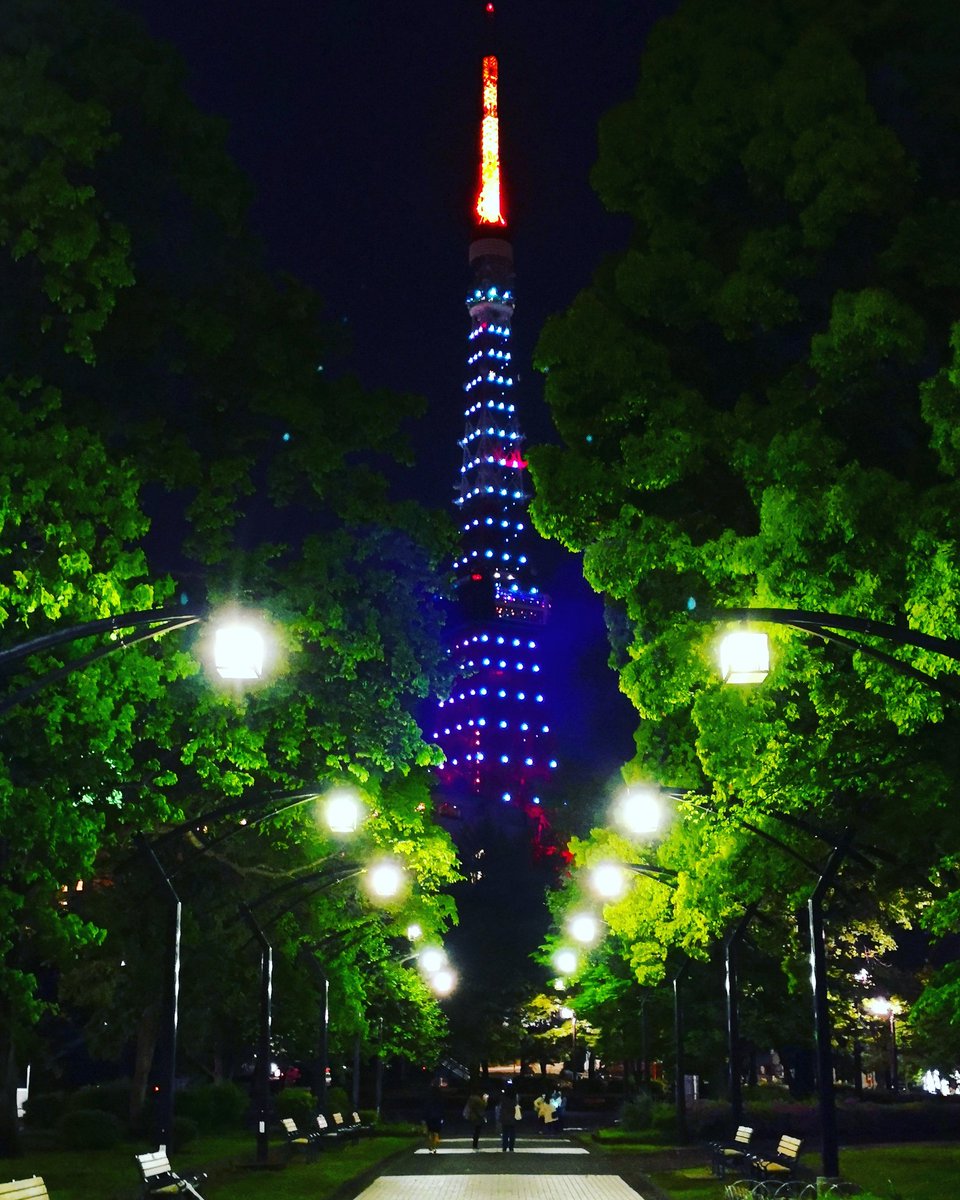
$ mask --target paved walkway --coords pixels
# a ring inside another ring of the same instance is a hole
[[[444,1136],[436,1155],[421,1145],[386,1164],[384,1173],[356,1193],[356,1200],[657,1200],[660,1195],[630,1159],[595,1153],[568,1136],[552,1135],[518,1135],[514,1153],[503,1153],[498,1138],[492,1131],[474,1152],[470,1137]]]

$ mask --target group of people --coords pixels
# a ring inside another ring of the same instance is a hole
[[[513,1084],[508,1084],[497,1102],[492,1105],[488,1094],[476,1092],[469,1094],[461,1116],[471,1126],[473,1150],[479,1150],[481,1134],[491,1114],[500,1135],[502,1152],[513,1152],[515,1148],[516,1129],[524,1114]],[[562,1130],[567,1097],[557,1088],[548,1096],[545,1092],[534,1101],[533,1106],[541,1132],[552,1126]],[[444,1122],[444,1102],[442,1090],[438,1084],[430,1089],[424,1112],[429,1151],[435,1154],[439,1146]]]
[[[562,1131],[566,1108],[566,1095],[557,1087],[548,1096],[545,1091],[533,1101],[534,1110],[537,1116],[541,1133],[554,1125],[558,1131]]]

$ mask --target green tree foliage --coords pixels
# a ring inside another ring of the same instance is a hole
[[[866,654],[773,628],[774,675],[760,690],[722,688],[711,663],[716,626],[692,618],[723,607],[772,606],[872,617],[942,637],[958,634],[957,346],[960,311],[958,172],[960,97],[950,49],[960,44],[960,13],[946,0],[922,0],[912,7],[855,0],[689,0],[651,36],[635,96],[604,118],[593,182],[605,206],[632,219],[631,242],[542,334],[537,355],[562,445],[533,451],[536,526],[583,556],[585,577],[609,601],[613,664],[640,717],[631,774],[708,793],[714,813],[678,822],[665,836],[658,860],[680,872],[673,897],[656,897],[643,881],[611,920],[643,976],[646,947],[667,941],[700,953],[754,899],[788,913],[809,891],[811,874],[743,827],[746,820],[796,847],[817,869],[829,846],[779,822],[773,813],[804,813],[830,837],[845,824],[889,855],[854,869],[884,903],[880,919],[849,916],[860,949],[883,940],[883,926],[930,917],[954,890],[947,852],[956,845],[957,705]],[[933,674],[956,678],[956,662],[879,642],[875,645]],[[802,951],[787,923],[768,944]]]
[[[412,711],[439,678],[440,565],[450,530],[430,513],[392,500],[385,470],[408,459],[403,427],[421,408],[416,398],[365,392],[343,368],[347,340],[309,288],[269,271],[245,221],[249,189],[224,149],[226,129],[191,105],[178,59],[105,0],[17,0],[6,9],[0,40],[0,117],[5,149],[0,175],[0,440],[0,648],[99,616],[167,605],[251,604],[277,635],[271,684],[246,695],[212,689],[197,663],[206,639],[191,632],[108,656],[42,690],[3,718],[0,820],[4,860],[1,931],[7,1095],[13,1080],[13,1055],[37,1017],[35,974],[42,965],[66,965],[75,950],[133,963],[138,914],[116,882],[133,849],[134,833],[155,834],[249,793],[252,807],[269,791],[346,778],[364,786],[375,812],[367,836],[409,864],[417,896],[440,931],[452,912],[434,893],[457,875],[451,844],[430,818],[423,773],[436,755],[423,741]],[[303,822],[292,817],[275,825],[265,855],[276,872],[305,872],[318,849]],[[111,980],[117,1036],[139,1028],[150,1043],[150,989],[132,966],[127,982]],[[342,964],[348,1028],[361,1029],[366,993],[348,974],[391,947],[389,925]],[[20,687],[96,648],[90,640],[29,660],[8,683]],[[333,929],[340,909],[321,897],[303,929]],[[195,913],[186,921],[185,956],[210,935]],[[222,1028],[213,1002],[198,1031]],[[238,960],[241,934],[217,929]],[[238,851],[235,882],[256,869]],[[284,941],[292,962],[303,939],[294,931]]]

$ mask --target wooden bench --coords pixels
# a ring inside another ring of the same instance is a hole
[[[360,1135],[372,1133],[374,1126],[363,1123],[358,1112],[355,1111],[351,1113],[351,1127],[355,1129]]]
[[[319,1114],[316,1119],[317,1127],[317,1134],[320,1142],[333,1145],[342,1144],[339,1135],[338,1129],[330,1125],[322,1114]]]
[[[733,1167],[747,1159],[753,1131],[752,1127],[741,1125],[737,1129],[731,1143],[715,1142],[709,1144],[711,1153],[711,1166],[713,1173],[723,1179],[728,1168]]]
[[[36,1176],[0,1184],[0,1200],[49,1200],[47,1189],[43,1177]]]
[[[198,1200],[204,1200],[196,1185],[207,1177],[203,1172],[183,1176],[172,1169],[166,1150],[158,1150],[135,1155],[142,1175],[142,1198],[186,1192]]]
[[[754,1155],[749,1156],[755,1176],[761,1180],[789,1178],[796,1169],[801,1145],[801,1139],[784,1134],[780,1139],[774,1153],[769,1157]]]
[[[320,1134],[311,1132],[301,1132],[293,1118],[282,1118],[281,1122],[285,1134],[287,1146],[290,1153],[302,1152],[308,1162],[315,1158],[320,1146]]]
[[[354,1111],[347,1120],[342,1113],[331,1113],[331,1119],[333,1123],[332,1127],[335,1132],[342,1140],[347,1141],[357,1140],[364,1133],[369,1132],[370,1127],[363,1125],[358,1114]]]

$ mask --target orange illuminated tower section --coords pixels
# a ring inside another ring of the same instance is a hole
[[[507,233],[500,164],[497,57],[489,55],[482,60],[482,110],[480,130],[480,173],[469,254],[471,286],[466,300],[469,322],[462,457],[456,497],[460,527],[459,549],[455,562],[457,620],[450,652],[457,672],[454,687],[436,708],[433,736],[447,757],[439,775],[444,798],[464,819],[489,819],[493,812],[521,814],[531,821],[534,842],[548,849],[546,805],[556,764],[541,670],[541,637],[551,606],[534,582],[531,560],[538,539],[530,532],[527,512],[529,493],[523,442],[516,406],[516,371],[511,347],[514,310],[513,249]]]

